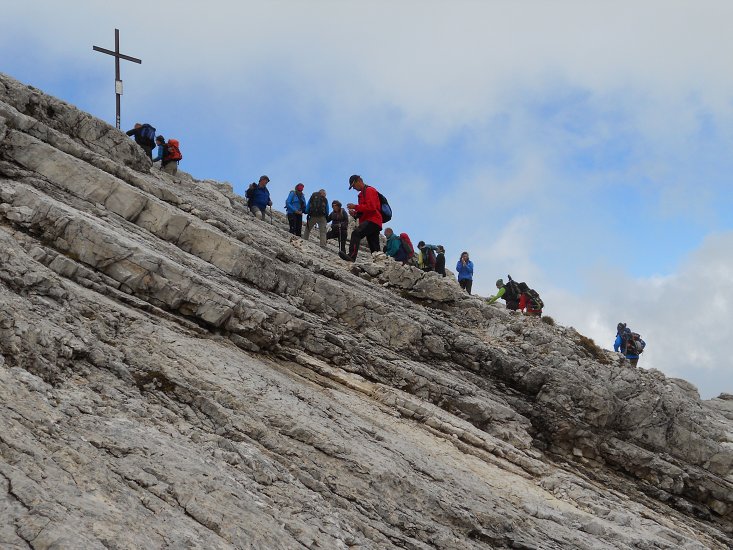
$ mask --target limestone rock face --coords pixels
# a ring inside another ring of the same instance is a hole
[[[463,293],[454,281],[362,253],[355,265],[339,260],[336,247],[290,239],[284,216],[276,212],[272,224],[253,218],[228,184],[160,173],[125,134],[62,102],[0,74],[0,548],[353,548],[465,549],[476,548],[729,548],[733,542],[733,409],[730,395],[702,403],[693,386],[655,371],[628,368],[574,330],[523,317]]]

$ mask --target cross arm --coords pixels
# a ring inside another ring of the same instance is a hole
[[[140,64],[143,62],[139,59],[129,56],[110,50],[95,46],[93,46],[93,50],[126,60]]]

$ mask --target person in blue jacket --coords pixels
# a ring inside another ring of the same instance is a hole
[[[617,333],[614,345],[614,352],[621,352],[627,360],[629,360],[631,367],[636,367],[639,360],[639,355],[632,350],[627,345],[628,340],[631,336],[631,329],[627,327],[625,323],[618,323],[617,328]]]
[[[461,255],[459,260],[456,265],[457,276],[459,284],[469,295],[471,294],[472,280],[474,267],[473,263],[469,258],[468,252],[464,251]]]
[[[248,200],[248,206],[252,214],[256,216],[259,213],[262,219],[265,219],[266,208],[272,204],[269,191],[266,187],[270,180],[268,176],[264,175],[260,177],[258,184],[252,183],[249,187],[245,195]]]
[[[304,185],[303,183],[298,183],[292,191],[290,192],[285,204],[287,217],[289,224],[289,232],[294,235],[301,237],[303,213],[305,211],[306,201],[303,193]]]

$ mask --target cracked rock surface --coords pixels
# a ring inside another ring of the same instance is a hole
[[[0,548],[152,548],[373,549],[584,548],[729,548],[733,543],[733,395],[702,402],[693,385],[652,370],[630,369],[571,328],[548,325],[465,295],[454,281],[362,253],[356,265],[339,260],[336,247],[290,239],[284,215],[275,212],[273,224],[253,218],[229,184],[161,173],[125,134],[73,107],[0,73]]]

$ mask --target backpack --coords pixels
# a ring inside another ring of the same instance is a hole
[[[154,145],[155,143],[156,129],[148,124],[143,124],[139,131],[140,140],[147,143],[147,144]]]
[[[509,301],[518,301],[521,293],[520,286],[517,282],[509,278],[508,282],[504,285],[505,291],[503,298]]]
[[[436,260],[435,248],[431,245],[426,245],[422,248],[424,269],[435,270]]]
[[[176,139],[169,139],[167,145],[168,149],[167,158],[164,158],[164,160],[173,161],[179,162],[183,158],[179,148],[179,141]]]
[[[414,248],[409,237],[406,233],[401,233],[400,236],[401,246],[406,254],[406,259],[409,260],[414,257]]]
[[[316,192],[311,195],[309,202],[308,209],[308,215],[314,217],[322,217],[326,216],[327,205],[326,204],[326,198],[322,196],[319,192]]]
[[[544,304],[538,293],[534,289],[528,288],[529,289],[525,292],[530,299],[529,303],[530,309],[535,310],[543,310]]]
[[[632,332],[627,328],[622,336],[624,353],[627,354],[640,355],[644,350],[646,344],[638,333]]]
[[[381,210],[380,211],[382,218],[382,223],[386,223],[391,220],[393,215],[392,210],[386,198],[382,194],[378,192],[378,196],[380,201]]]

